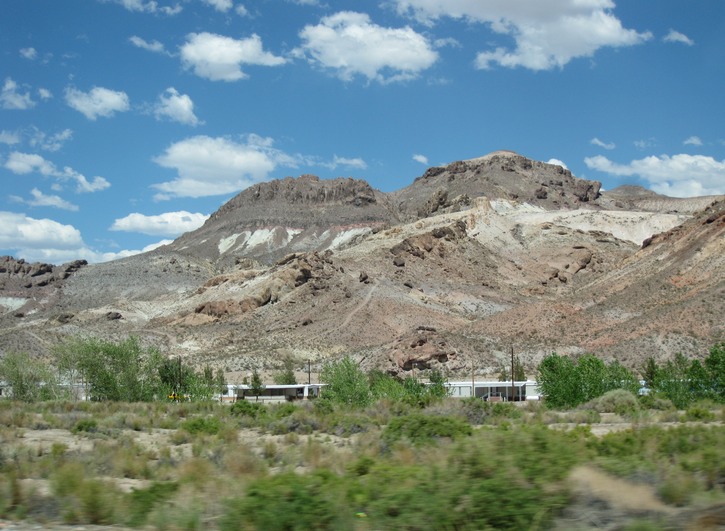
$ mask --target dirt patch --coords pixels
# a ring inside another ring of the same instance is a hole
[[[575,496],[583,496],[596,499],[604,502],[614,510],[637,514],[648,514],[654,512],[671,514],[674,510],[658,499],[651,485],[638,484],[622,479],[611,476],[601,471],[588,466],[580,466],[573,469],[569,478]]]

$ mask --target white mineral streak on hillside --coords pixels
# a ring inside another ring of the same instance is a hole
[[[253,231],[246,231],[223,238],[219,241],[218,247],[220,255],[225,253],[232,249],[236,251],[244,249],[251,249],[256,247],[265,246],[269,249],[281,248],[287,246],[294,237],[303,231],[300,229],[276,227],[271,229],[260,229]]]
[[[233,234],[229,236],[220,240],[218,246],[219,254],[223,254],[233,246],[238,238],[242,234]]]
[[[371,232],[369,228],[365,227],[355,228],[341,231],[333,240],[328,247],[330,249],[337,249],[343,246],[348,243],[355,238],[361,235]]]
[[[691,216],[680,214],[665,214],[650,212],[589,210],[550,211],[528,204],[518,204],[499,199],[488,202],[480,199],[474,209],[474,217],[484,222],[487,226],[486,231],[496,232],[496,228],[491,227],[491,218],[495,216],[506,220],[510,223],[530,226],[548,223],[586,232],[593,231],[608,232],[618,239],[630,241],[640,246],[645,239],[655,234],[667,231],[689,219]],[[509,230],[504,226],[499,226],[498,231]],[[480,228],[470,235],[478,234],[484,229]],[[484,239],[490,238],[493,234],[488,234]]]
[[[17,297],[0,297],[0,309],[9,312],[16,311],[26,303],[28,299]]]
[[[618,239],[630,241],[638,245],[642,244],[644,240],[655,234],[667,231],[689,219],[692,216],[643,212],[613,211],[596,211],[578,210],[576,211],[548,212],[544,213],[517,213],[514,217],[518,222],[530,224],[537,224],[549,222],[577,230],[586,231],[598,231],[610,233]]]
[[[246,248],[251,248],[260,246],[265,245],[270,246],[274,243],[275,229],[260,229],[251,233],[248,240],[246,242]]]

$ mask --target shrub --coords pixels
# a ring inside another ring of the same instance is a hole
[[[692,498],[695,487],[693,479],[688,475],[677,473],[669,476],[659,485],[658,493],[664,502],[671,505],[680,506],[687,505]]]
[[[384,430],[382,435],[383,441],[389,444],[404,438],[408,440],[415,445],[422,445],[429,444],[441,438],[455,439],[472,434],[472,427],[466,422],[457,418],[428,415],[420,413],[414,413],[403,417],[393,418]]]
[[[306,475],[300,475],[293,473],[284,473],[255,481],[248,486],[244,497],[227,501],[225,512],[219,523],[221,531],[229,531],[247,529],[267,529],[294,530],[347,528],[348,526],[338,525],[338,514],[341,504],[340,495],[341,491],[339,478],[328,472],[321,471]]]
[[[582,407],[594,410],[600,413],[615,413],[621,415],[631,415],[639,410],[639,403],[637,397],[630,392],[623,389],[614,389],[592,400]]]
[[[115,491],[110,485],[95,479],[91,479],[84,482],[81,486],[79,493],[79,498],[82,518],[83,522],[96,525],[101,525],[113,523],[114,509],[116,505],[115,500]]]
[[[289,433],[309,434],[321,428],[321,422],[316,416],[305,410],[296,407],[296,411],[289,415],[272,422],[267,426],[268,430],[274,434],[279,435]]]
[[[96,420],[92,418],[85,418],[78,421],[73,427],[71,431],[74,433],[82,433],[80,432],[89,433],[94,433],[98,431],[98,424]]]
[[[294,404],[290,402],[286,402],[284,403],[272,406],[269,408],[269,412],[270,416],[276,419],[281,419],[293,415],[299,408]]]
[[[716,416],[710,409],[703,405],[693,405],[688,408],[685,413],[683,420],[690,421],[694,421],[711,422],[715,420]]]
[[[197,417],[188,420],[182,423],[181,427],[189,433],[192,434],[199,434],[216,435],[222,427],[222,423],[218,417]]]
[[[353,412],[344,412],[328,415],[323,421],[322,429],[326,432],[342,437],[348,437],[355,434],[365,432],[375,426],[374,422],[369,416],[362,414],[357,414]]]
[[[264,406],[257,402],[253,402],[245,400],[239,400],[232,404],[230,411],[233,415],[249,417],[255,419],[262,415],[264,412]]]
[[[169,499],[178,489],[178,484],[174,482],[164,483],[156,482],[144,489],[135,489],[130,493],[129,514],[127,524],[133,527],[138,527],[145,524],[148,516],[155,506]]]

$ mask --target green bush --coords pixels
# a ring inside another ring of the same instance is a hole
[[[332,434],[342,437],[348,437],[355,434],[367,432],[376,425],[372,419],[366,415],[343,411],[329,415],[322,419],[321,429],[326,432]]]
[[[640,407],[637,397],[632,393],[623,389],[614,389],[590,401],[581,407],[587,409],[591,409],[601,413],[615,413],[619,415],[631,415],[639,411]]]
[[[269,415],[273,418],[277,419],[281,419],[292,415],[299,410],[298,406],[290,402],[286,402],[281,404],[280,404],[269,407]]]
[[[145,524],[148,516],[155,507],[167,500],[178,490],[178,484],[174,482],[162,483],[155,482],[148,487],[143,489],[135,489],[129,495],[129,512],[127,524],[133,527],[138,527]]]
[[[382,438],[384,442],[390,444],[404,438],[415,445],[423,445],[432,443],[441,438],[455,439],[472,435],[471,425],[460,419],[452,417],[445,417],[420,413],[415,413],[401,417],[393,418],[383,431]]]
[[[259,403],[245,400],[238,400],[231,406],[230,410],[233,415],[250,417],[256,419],[266,412],[264,410],[264,405]]]
[[[297,407],[295,411],[289,415],[269,423],[267,428],[272,434],[280,435],[289,433],[308,434],[321,429],[322,425],[322,421],[315,415],[306,410]]]
[[[96,420],[92,418],[85,418],[78,421],[73,427],[71,431],[74,433],[79,433],[83,432],[88,433],[94,433],[98,431],[98,424]]]
[[[192,435],[199,434],[215,435],[222,429],[222,423],[218,417],[195,417],[182,423],[181,428],[185,430]]]
[[[297,530],[350,528],[342,524],[338,516],[342,507],[340,478],[324,470],[306,475],[299,475],[295,473],[285,473],[254,481],[247,488],[244,497],[228,501],[225,513],[219,523],[219,528],[223,531],[254,529],[265,530]]]
[[[707,407],[703,405],[696,404],[691,406],[685,411],[684,420],[688,421],[692,421],[711,422],[716,420],[716,415]]]

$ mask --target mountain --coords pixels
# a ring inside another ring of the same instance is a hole
[[[435,367],[455,377],[477,372],[494,375],[513,349],[530,369],[551,351],[574,355],[588,351],[635,368],[650,354],[661,360],[677,352],[702,356],[713,343],[724,339],[725,197],[675,199],[634,187],[601,192],[600,183],[577,178],[563,167],[534,161],[512,152],[500,152],[427,170],[406,188],[389,194],[372,189],[365,181],[350,179],[323,180],[309,175],[261,183],[245,190],[222,206],[203,226],[154,251],[104,264],[61,266],[57,277],[52,266],[20,264],[7,257],[0,280],[0,351],[23,350],[44,356],[62,338],[82,333],[117,340],[132,334],[170,354],[184,356],[189,362],[225,368],[231,378],[255,368],[270,369],[285,355],[318,369],[324,361],[348,354],[359,360],[362,366],[398,374]],[[56,279],[45,286],[33,285],[31,269]]]

